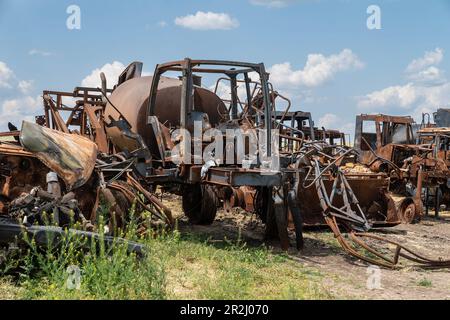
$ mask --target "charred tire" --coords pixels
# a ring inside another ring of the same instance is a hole
[[[190,223],[200,225],[208,225],[212,224],[215,219],[219,202],[218,198],[213,187],[205,185],[190,185],[185,187],[183,192],[182,201],[183,210],[185,214],[188,218]]]
[[[419,217],[416,206],[413,200],[411,199],[407,199],[402,205],[399,213],[401,222],[405,224],[412,224],[418,221]]]

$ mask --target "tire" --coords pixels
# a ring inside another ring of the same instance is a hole
[[[413,200],[406,200],[402,205],[399,213],[401,222],[404,224],[412,224],[418,221],[419,217],[417,213],[417,209],[416,205]]]
[[[213,187],[205,185],[189,185],[184,188],[182,202],[183,211],[188,218],[191,224],[202,225],[209,225],[213,223],[215,219],[219,202],[219,200],[215,192]]]

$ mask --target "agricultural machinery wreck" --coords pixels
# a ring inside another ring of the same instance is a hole
[[[362,239],[376,237],[367,232],[374,227],[409,223],[421,215],[420,196],[408,196],[405,190],[411,181],[418,191],[426,181],[433,181],[428,157],[417,167],[413,154],[408,153],[397,161],[398,151],[385,158],[377,152],[384,144],[376,137],[357,132],[355,148],[346,146],[345,135],[337,131],[315,128],[310,112],[292,111],[291,101],[273,88],[263,64],[228,61],[186,59],[157,65],[152,76],[142,76],[142,63],[136,62],[129,65],[119,77],[118,81],[111,90],[102,73],[102,88],[77,88],[72,92],[43,91],[44,115],[36,117],[36,124],[24,121],[20,132],[11,124],[11,132],[0,134],[9,141],[0,143],[1,178],[0,211],[10,226],[14,222],[26,228],[41,225],[49,218],[61,228],[65,228],[75,221],[87,232],[96,232],[100,213],[106,208],[107,233],[112,236],[129,222],[129,210],[135,203],[138,214],[139,232],[144,233],[155,228],[171,228],[175,225],[172,213],[153,193],[158,188],[181,196],[184,213],[193,224],[212,224],[220,204],[228,211],[237,206],[256,214],[266,225],[266,237],[278,237],[284,250],[290,246],[289,230],[294,231],[297,249],[303,248],[303,226],[325,224],[329,226],[344,249],[357,258],[388,267],[396,267],[400,256],[426,267],[450,267],[450,261],[427,259],[416,254],[399,244],[377,239],[395,247],[392,257],[387,257],[367,245]],[[216,76],[216,84],[209,89],[201,85],[204,75],[210,79]],[[367,258],[356,247],[369,252],[377,258]],[[6,243],[13,240],[0,236]],[[0,220],[0,235],[4,229]],[[415,151],[422,151],[421,147],[415,146]]]

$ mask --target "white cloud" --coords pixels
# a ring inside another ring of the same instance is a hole
[[[407,67],[405,71],[409,80],[427,85],[435,85],[444,83],[446,81],[443,73],[437,66],[443,60],[444,52],[441,48],[437,48],[433,51],[429,51],[425,52],[424,56],[420,58],[413,60]]]
[[[399,107],[404,110],[411,110],[418,121],[419,111],[422,110],[435,110],[440,107],[450,106],[450,81],[442,84],[434,86],[425,86],[413,83],[409,83],[403,86],[394,86],[378,91],[373,92],[363,97],[359,97],[358,105],[360,108],[368,110],[377,110],[378,113],[381,110],[391,110],[394,108]]]
[[[28,54],[32,56],[38,55],[41,56],[46,57],[54,55],[50,52],[45,51],[37,49],[31,49]]]
[[[442,71],[438,68],[434,66],[431,66],[427,68],[416,73],[414,73],[408,76],[409,79],[416,82],[420,82],[426,84],[434,84],[441,83],[445,81],[445,78]]]
[[[407,108],[418,99],[417,89],[413,83],[409,83],[403,86],[393,86],[377,91],[375,91],[363,97],[360,97],[358,105],[359,107],[364,108],[382,107],[389,106],[398,106],[403,108]]]
[[[9,82],[12,78],[13,76],[13,72],[7,65],[7,64],[1,61],[0,62],[0,88],[10,88],[11,86]]]
[[[322,54],[309,54],[304,68],[299,70],[293,70],[291,64],[288,62],[273,65],[269,70],[271,80],[276,86],[287,87],[299,87],[303,86],[308,87],[315,87],[323,84],[333,78],[337,72],[362,68],[364,65],[359,59],[357,55],[353,53],[350,49],[344,49],[338,54],[334,54],[329,56],[325,56]]]
[[[42,98],[38,96],[36,97],[26,96],[21,98],[6,100],[1,104],[0,115],[0,131],[6,130],[7,123],[10,122],[14,124],[19,128],[23,120],[33,121],[35,115],[42,111]]]
[[[239,21],[225,13],[219,13],[198,11],[195,15],[189,15],[181,17],[177,17],[175,20],[175,24],[182,27],[194,30],[228,30],[236,28],[239,26]]]
[[[354,134],[354,130],[355,126],[354,122],[348,122],[344,119],[337,115],[333,113],[327,113],[320,117],[317,123],[317,127],[320,128],[324,128],[327,130],[337,130],[346,134],[349,134],[351,138]]]
[[[337,126],[340,121],[340,119],[336,114],[328,113],[319,118],[318,125],[319,128],[323,128],[322,127],[330,129]]]
[[[450,82],[446,80],[441,70],[435,66],[443,60],[443,50],[438,48],[434,51],[426,52],[423,57],[412,61],[408,66],[406,70],[410,81],[404,85],[397,85],[388,87],[368,94],[358,98],[358,107],[365,110],[379,112],[385,110],[389,110],[391,114],[398,108],[409,111],[416,120],[420,122],[422,112],[426,112],[430,113],[440,107],[450,106]]]
[[[22,81],[19,81],[18,86],[17,86],[21,93],[22,92],[23,94],[27,94],[29,93],[33,86],[33,82],[32,80],[28,81],[24,80],[20,80]]]
[[[297,0],[250,0],[250,3],[254,5],[263,6],[271,8],[280,8],[288,6],[288,5],[299,1]]]
[[[92,71],[90,75],[89,75],[83,79],[81,85],[85,87],[101,87],[100,72],[104,72],[107,80],[107,84],[108,88],[112,88],[117,83],[119,75],[123,72],[125,68],[124,64],[118,61],[114,61],[114,62],[106,64],[100,68],[97,68]]]
[[[444,52],[441,48],[437,48],[433,51],[429,51],[425,52],[424,56],[420,58],[416,59],[414,59],[407,67],[405,71],[409,73],[418,72],[425,68],[430,66],[439,64],[442,61]]]

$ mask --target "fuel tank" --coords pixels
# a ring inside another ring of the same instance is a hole
[[[152,127],[147,124],[147,111],[151,86],[153,78],[152,76],[146,76],[131,79],[118,86],[109,97],[110,102],[116,107],[113,108],[108,102],[105,111],[105,119],[108,124],[111,120],[109,119],[119,120],[119,113],[114,109],[117,108],[130,124],[133,132],[141,135],[144,141],[149,148],[153,155],[157,158],[158,154],[158,149]],[[179,126],[180,122],[180,115],[182,88],[182,81],[175,78],[161,77],[159,82],[155,106],[155,116],[157,116],[160,123],[169,128],[173,128]],[[194,110],[206,113],[212,126],[216,125],[222,120],[228,118],[228,113],[224,103],[215,93],[199,86],[194,86]],[[120,131],[115,128],[107,128],[108,135],[120,149],[128,149],[130,152],[134,148],[133,141],[122,135]]]

